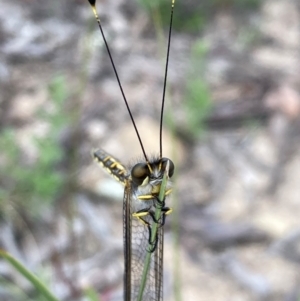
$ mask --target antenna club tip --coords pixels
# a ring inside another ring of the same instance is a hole
[[[172,0],[172,8],[174,8],[175,2],[175,0]]]
[[[94,16],[95,16],[98,21],[99,18],[97,12],[95,2],[96,4],[96,0],[88,0],[88,1],[90,4],[92,8]]]
[[[92,9],[94,14],[97,20],[99,18],[97,12],[96,7],[94,6],[92,6]]]
[[[88,0],[88,1],[92,7],[95,7],[96,1],[97,0]]]

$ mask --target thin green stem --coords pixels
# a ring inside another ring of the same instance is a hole
[[[13,266],[18,270],[18,272],[22,274],[26,279],[30,281],[39,292],[49,301],[59,301],[37,277],[31,272],[22,264],[16,259],[4,250],[0,249],[0,257],[2,257]]]

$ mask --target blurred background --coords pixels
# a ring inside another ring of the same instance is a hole
[[[269,300],[300,301],[300,192],[299,188],[300,170],[299,146],[300,142],[300,51],[300,6],[298,1],[288,0],[188,0],[176,1],[164,125],[163,150],[176,164],[173,195],[166,205],[174,208],[165,225],[164,291],[166,301],[217,300],[235,301]],[[88,2],[83,0],[1,0],[0,27],[0,247],[9,252],[39,277],[60,300],[89,300],[88,295],[94,294],[98,300],[113,301],[122,300],[123,261],[122,216],[123,188],[100,169],[92,160],[91,151],[100,146],[126,164],[133,164],[141,154],[141,150],[126,110],[101,37]],[[158,134],[170,6],[170,0],[103,0],[96,4],[127,97],[148,154],[156,154],[159,150]],[[0,261],[0,300],[43,300],[27,281],[4,261]]]

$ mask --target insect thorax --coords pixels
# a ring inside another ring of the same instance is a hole
[[[147,177],[143,184],[139,185],[135,185],[131,175],[129,178],[131,186],[132,196],[132,205],[136,211],[140,210],[145,208],[154,206],[159,194],[160,188],[162,183],[163,175],[163,171],[160,164],[159,160],[154,160],[151,162],[150,160],[149,164],[151,167],[152,171]],[[171,193],[172,187],[171,181],[168,179],[166,188],[165,193],[164,199]],[[131,168],[130,174],[132,174],[132,170]],[[140,164],[147,164],[144,162]]]

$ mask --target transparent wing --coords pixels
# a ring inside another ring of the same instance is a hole
[[[136,212],[135,202],[144,202],[139,200],[135,200],[132,193],[131,184],[129,180],[125,185],[124,200],[124,240],[125,252],[124,250],[125,260],[124,287],[124,301],[136,301],[139,293],[146,255],[149,249],[149,231],[147,226],[140,220],[132,217],[132,213]],[[142,300],[145,301],[162,301],[163,299],[162,285],[163,265],[163,227],[158,228],[158,241],[155,250],[151,255],[151,259],[150,266]],[[143,219],[151,225],[153,224],[153,220],[151,216],[147,216]],[[145,206],[147,207],[147,202],[145,202]]]

